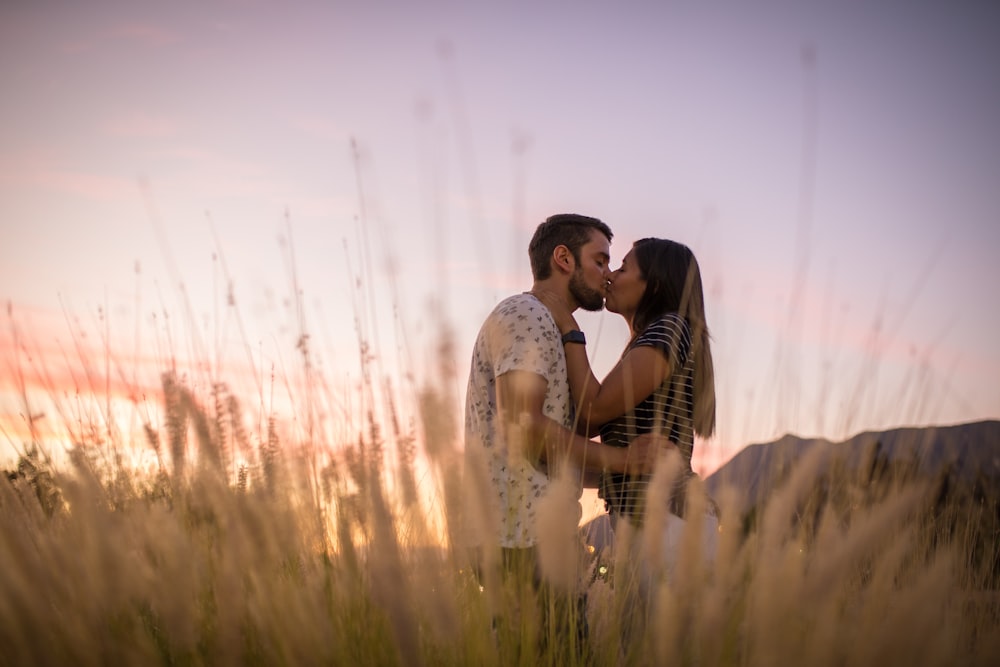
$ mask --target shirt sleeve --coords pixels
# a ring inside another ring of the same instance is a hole
[[[551,318],[540,303],[518,301],[509,308],[502,309],[496,313],[491,339],[492,355],[495,375],[499,376],[511,371],[527,371],[548,378],[552,364],[551,355],[551,345],[546,344],[550,337]]]
[[[632,348],[645,346],[654,348],[658,350],[677,367],[685,366],[690,350],[691,344],[690,329],[685,319],[677,313],[669,313],[649,325],[632,344]]]

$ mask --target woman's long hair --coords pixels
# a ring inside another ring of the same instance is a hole
[[[686,319],[691,333],[691,347],[690,354],[694,354],[693,419],[695,432],[702,437],[710,437],[715,431],[716,404],[713,363],[710,344],[710,337],[706,319],[702,281],[698,263],[693,253],[686,245],[666,239],[646,238],[634,242],[633,249],[638,267],[647,285],[633,317],[632,328],[637,335],[665,313],[676,312]]]

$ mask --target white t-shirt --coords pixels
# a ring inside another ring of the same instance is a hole
[[[498,540],[501,547],[529,547],[536,543],[535,517],[538,501],[544,496],[550,478],[521,455],[516,444],[503,442],[499,434],[496,395],[496,378],[510,371],[527,371],[542,376],[547,382],[543,414],[569,429],[573,428],[573,404],[568,383],[565,356],[560,333],[549,311],[535,296],[526,293],[509,297],[499,303],[483,323],[473,350],[466,400],[466,448],[467,472],[485,481],[488,488],[476,488],[473,479],[471,505],[482,507],[485,512],[466,511],[467,538],[475,545],[487,540]],[[468,525],[469,520],[481,525]]]

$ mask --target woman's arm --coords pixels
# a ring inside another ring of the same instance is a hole
[[[578,431],[587,435],[594,435],[601,425],[626,413],[655,391],[670,374],[672,369],[670,361],[661,350],[650,346],[642,346],[630,349],[602,382],[593,375],[585,345],[571,342],[564,344],[570,389],[577,407]],[[549,309],[561,334],[579,328],[567,305],[557,296],[550,293],[536,294]]]
[[[664,438],[640,438],[627,448],[616,447],[589,440],[565,428],[545,415],[543,409],[547,383],[544,377],[527,371],[511,371],[498,377],[496,387],[499,424],[504,439],[511,451],[518,452],[530,461],[553,463],[565,460],[571,461],[582,470],[596,472],[607,471],[640,474],[651,473],[660,452],[672,444]]]
[[[585,346],[568,342],[565,346],[570,388],[577,406],[577,412],[580,422],[589,425],[588,432],[628,412],[656,390],[670,374],[670,363],[663,353],[653,347],[643,346],[630,349],[602,382],[597,381],[591,369]]]

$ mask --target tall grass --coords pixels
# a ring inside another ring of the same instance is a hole
[[[802,460],[749,512],[740,507],[735,488],[720,492],[721,526],[716,557],[706,561],[696,529],[688,527],[672,570],[657,573],[648,605],[638,605],[630,563],[581,544],[574,482],[559,477],[542,501],[539,558],[554,592],[540,596],[528,582],[497,576],[498,553],[474,563],[462,540],[464,522],[482,501],[463,477],[458,386],[465,365],[456,358],[454,333],[440,313],[434,349],[404,351],[429,362],[429,379],[419,386],[408,370],[378,368],[373,294],[361,291],[354,306],[361,375],[351,394],[340,397],[316,362],[304,316],[289,234],[290,287],[295,296],[296,364],[265,373],[248,351],[246,375],[254,384],[241,395],[217,358],[182,368],[168,340],[157,388],[139,389],[136,370],[116,352],[103,319],[103,359],[96,363],[74,330],[76,357],[65,360],[77,391],[69,397],[51,377],[47,360],[29,350],[8,307],[15,356],[6,365],[29,428],[8,438],[19,456],[0,483],[0,664],[326,665],[611,664],[783,665],[992,664],[1000,653],[1000,519],[995,491],[943,494],[941,484],[875,459],[859,473]],[[666,518],[651,513],[646,532],[619,531],[616,552],[656,556],[655,526]],[[46,432],[26,377],[38,376],[53,418],[61,421],[70,443],[67,457],[57,456],[64,444]],[[131,410],[115,410],[110,381],[113,375],[126,387]],[[229,275],[220,259],[229,286],[226,301],[248,350]],[[332,430],[324,417],[343,405],[344,426]],[[273,394],[284,394],[292,420],[283,419]],[[691,508],[705,503],[700,485],[692,484]],[[580,626],[589,631],[582,646],[571,641]],[[584,608],[571,603],[578,592],[586,593]],[[667,461],[657,474],[668,478],[672,469]]]
[[[226,386],[217,382],[200,395],[174,369],[163,373],[160,395],[164,433],[146,423],[143,442],[105,442],[105,449],[79,443],[63,463],[46,457],[44,443],[29,443],[0,486],[0,662],[7,664],[321,665],[616,664],[775,665],[993,665],[1000,652],[996,497],[974,503],[953,493],[943,504],[937,486],[912,474],[874,465],[863,475],[837,470],[820,474],[813,462],[803,460],[752,514],[739,513],[731,490],[721,493],[722,524],[716,558],[707,562],[699,552],[701,541],[690,530],[672,573],[658,579],[647,617],[623,630],[635,603],[625,565],[598,554],[579,562],[570,489],[560,481],[545,500],[542,563],[566,587],[580,586],[587,594],[585,611],[546,600],[540,609],[533,589],[521,582],[478,576],[456,535],[462,503],[457,418],[450,394],[455,369],[448,367],[440,380],[405,397],[421,420],[417,428],[405,428],[394,406],[379,419],[375,410],[350,442],[323,442],[320,430],[307,442],[284,441],[273,416],[257,435]],[[155,466],[137,468],[119,453],[127,446],[154,452]],[[590,629],[583,649],[558,637],[560,623]],[[647,538],[622,531],[618,541]]]

